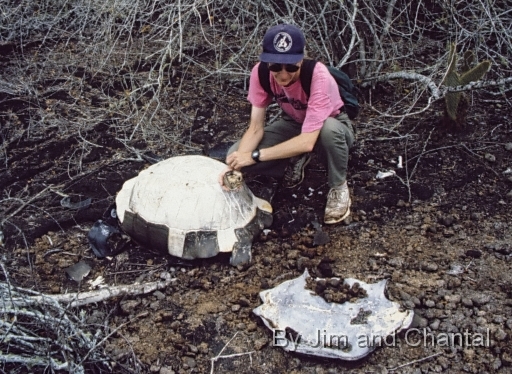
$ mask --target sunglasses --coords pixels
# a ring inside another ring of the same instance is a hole
[[[300,68],[301,67],[294,64],[284,64],[270,63],[272,64],[268,64],[268,69],[273,72],[280,72],[284,66],[285,71],[291,73],[297,72]]]

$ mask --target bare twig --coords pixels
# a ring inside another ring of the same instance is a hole
[[[438,352],[438,353],[416,360],[409,362],[393,368],[388,369],[388,371],[395,371],[401,368],[415,364],[421,362],[434,358],[443,354],[443,352]]]
[[[232,354],[226,355],[222,355],[223,351],[225,350],[238,334],[238,330],[233,336],[224,346],[218,354],[214,357],[210,359],[211,361],[211,368],[210,373],[213,374],[214,372],[214,365],[219,359],[228,358],[238,357],[240,356],[249,355],[252,363],[252,357],[251,355],[256,352],[254,351],[247,352]]]
[[[107,300],[114,297],[129,295],[136,295],[145,294],[168,287],[176,279],[172,279],[167,281],[162,281],[140,284],[117,286],[108,287],[93,291],[77,293],[63,294],[53,295],[43,294],[35,296],[25,297],[11,298],[10,302],[5,305],[12,308],[14,307],[18,308],[30,305],[45,303],[48,300],[68,305],[70,307],[76,307]],[[0,288],[3,286],[0,283]]]

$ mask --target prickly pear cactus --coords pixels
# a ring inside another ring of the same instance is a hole
[[[457,60],[456,47],[453,42],[450,46],[450,50],[448,62],[449,63],[446,75],[442,83],[446,86],[450,87],[463,86],[481,79],[489,69],[491,65],[490,61],[483,61],[472,67],[474,59],[474,54],[470,51],[466,51],[460,73],[457,70]],[[463,127],[466,119],[468,103],[466,98],[463,92],[448,92],[445,97],[445,122],[450,122],[454,123],[456,127]]]

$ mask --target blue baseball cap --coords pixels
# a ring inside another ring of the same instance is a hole
[[[304,59],[304,52],[305,40],[303,32],[300,29],[293,25],[287,24],[281,24],[269,28],[263,39],[263,53],[260,54],[260,61],[268,63],[295,64]]]

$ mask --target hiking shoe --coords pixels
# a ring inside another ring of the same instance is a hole
[[[291,157],[290,162],[285,171],[283,184],[285,188],[292,188],[298,185],[303,182],[304,176],[304,172],[305,168],[311,160],[311,156],[308,152],[299,156]]]
[[[334,224],[339,222],[345,219],[350,213],[350,209],[351,201],[348,186],[346,182],[341,185],[330,189],[327,199],[327,202],[325,211],[324,222],[327,224]]]

